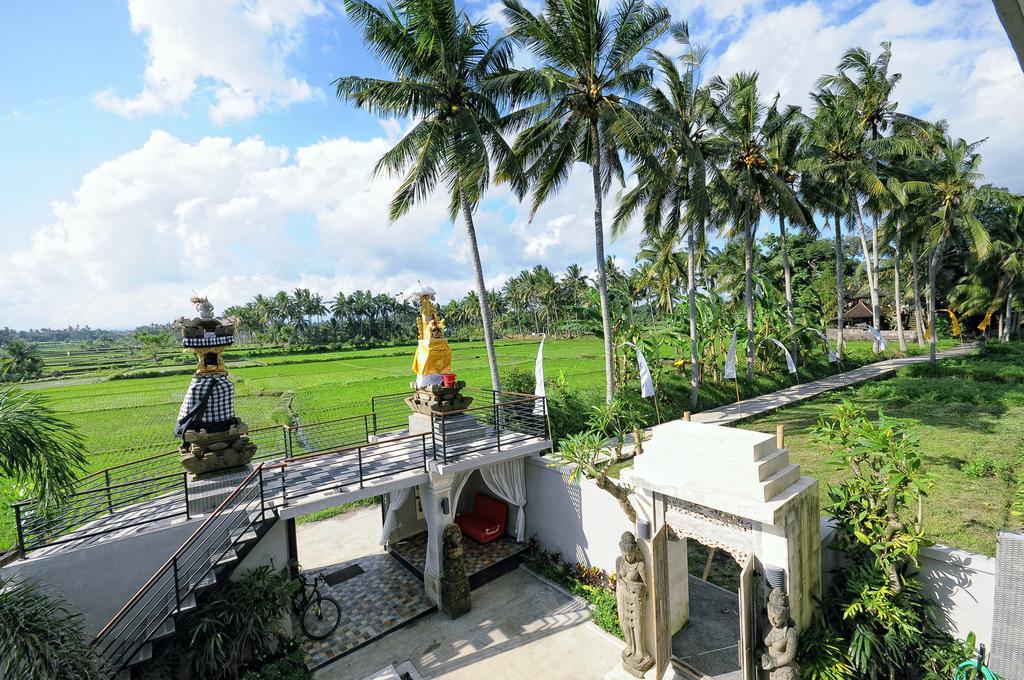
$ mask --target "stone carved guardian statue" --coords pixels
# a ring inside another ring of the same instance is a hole
[[[798,642],[798,634],[790,618],[790,610],[787,596],[781,588],[775,586],[769,594],[767,610],[769,621],[772,627],[763,641],[766,649],[761,658],[761,666],[768,671],[770,680],[799,680],[799,671],[796,661]]]
[[[620,624],[626,645],[622,653],[623,668],[633,676],[641,678],[655,663],[645,649],[646,603],[648,590],[645,578],[645,564],[636,538],[633,533],[626,531],[622,535],[619,543],[621,555],[616,561],[616,597]]]
[[[450,618],[455,619],[470,611],[471,605],[469,580],[464,567],[461,529],[454,523],[450,523],[443,529],[442,538],[441,608]]]

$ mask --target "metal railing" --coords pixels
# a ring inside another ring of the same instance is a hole
[[[248,533],[267,518],[263,472],[266,463],[261,463],[237,486],[156,572],[96,635],[93,644],[104,664],[104,672],[112,676],[131,663],[132,659],[153,636],[168,617],[196,606],[195,595],[197,590],[216,581],[207,577],[219,566],[236,557],[233,552],[238,545],[252,536]]]
[[[250,439],[258,446],[254,461],[300,460],[314,454],[333,453],[332,465],[352,466],[352,474],[335,471],[346,483],[331,484],[346,486],[365,477],[369,469],[360,462],[375,463],[375,470],[393,470],[400,472],[424,465],[428,459],[448,463],[460,457],[491,450],[502,451],[534,438],[548,439],[543,399],[535,396],[466,388],[475,397],[470,409],[432,416],[430,432],[413,435],[408,434],[409,410],[404,402],[411,392],[373,397],[371,413],[315,423],[261,428],[249,432]],[[75,542],[141,525],[179,517],[190,518],[187,474],[181,469],[177,450],[110,467],[83,477],[60,507],[45,509],[31,499],[14,504],[19,552],[23,558],[30,552],[48,546]],[[381,464],[390,455],[391,467]],[[138,508],[138,517],[128,517]],[[414,446],[412,437],[420,437]],[[105,520],[116,515],[116,521]]]
[[[44,547],[80,541],[133,527],[178,517],[189,518],[187,473],[181,468],[178,451],[170,451],[102,469],[76,481],[75,489],[59,506],[47,508],[30,499],[13,504],[19,552],[23,558],[27,553]],[[274,426],[252,430],[247,434],[257,446],[256,461],[284,458],[290,448],[288,427]],[[107,524],[104,519],[133,509],[141,504],[159,498],[163,501],[155,506],[149,506],[137,519]]]
[[[465,410],[432,415],[432,430],[435,458],[446,464],[463,457],[486,452],[508,450],[533,440],[543,440],[548,438],[547,420],[545,416],[543,398],[526,395],[491,394],[493,403],[478,406],[474,405]]]
[[[408,472],[428,471],[428,461],[433,459],[429,435],[424,433],[385,438],[379,441],[292,457],[267,467],[269,493],[286,505],[308,496],[330,492],[340,493],[364,488],[366,484],[378,479]]]

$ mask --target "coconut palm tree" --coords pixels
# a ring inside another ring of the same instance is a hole
[[[690,44],[687,24],[679,23],[670,27],[673,38],[686,48],[677,65],[668,55],[656,50],[650,53],[664,87],[649,86],[643,94],[650,114],[645,119],[649,131],[633,154],[639,156],[636,170],[637,186],[621,197],[613,226],[614,233],[619,234],[627,226],[635,213],[642,210],[644,230],[652,244],[678,240],[681,231],[686,235],[686,270],[690,341],[691,379],[691,409],[696,407],[700,378],[697,330],[696,269],[698,250],[702,249],[706,238],[705,227],[710,207],[707,183],[709,174],[721,181],[721,175],[714,161],[722,146],[717,144],[711,127],[716,111],[709,91],[700,86],[699,71],[705,53],[704,49]],[[664,247],[660,254],[664,265],[674,267],[674,259]]]
[[[799,176],[797,168],[802,158],[807,121],[800,117],[788,124],[778,127],[768,140],[768,161],[770,170],[784,183],[794,188]],[[794,299],[792,283],[792,269],[787,244],[786,214],[784,210],[774,209],[779,224],[780,254],[783,271],[787,323],[791,331],[795,327]],[[776,99],[770,115],[774,117],[782,114],[778,109],[778,99]]]
[[[862,125],[855,100],[825,90],[812,95],[817,105],[809,131],[805,157],[800,164],[804,171],[801,178],[801,186],[803,193],[819,212],[831,217],[834,229],[836,265],[837,319],[837,355],[841,359],[844,345],[844,312],[845,308],[843,234],[842,227],[844,220],[850,225],[857,225],[859,218],[859,196],[877,197],[885,193],[885,186],[868,164]]]
[[[0,350],[0,379],[13,381],[38,378],[43,373],[44,363],[34,346],[20,339],[15,339],[5,344]]]
[[[82,442],[74,427],[53,412],[39,393],[22,391],[11,386],[0,389],[0,477],[10,478],[27,487],[31,494],[43,505],[59,502],[73,487],[75,481],[87,463]]]
[[[756,229],[762,214],[767,211],[778,210],[800,225],[812,223],[810,211],[802,205],[791,185],[773,171],[768,161],[771,140],[783,129],[797,121],[801,115],[798,107],[767,107],[760,99],[756,73],[737,73],[727,81],[717,77],[708,85],[716,93],[717,123],[720,134],[728,148],[728,164],[726,170],[728,193],[727,205],[733,226],[729,234],[742,239],[744,244],[745,280],[744,296],[746,307],[747,343],[746,354],[748,380],[753,380],[755,342],[754,325],[753,250]]]
[[[987,229],[977,216],[985,201],[992,199],[1014,204],[1015,198],[1007,192],[987,186],[977,186],[983,177],[979,170],[981,157],[977,150],[982,142],[969,143],[961,139],[953,139],[939,126],[933,130],[933,142],[926,158],[922,160],[922,179],[908,181],[903,185],[909,195],[920,197],[924,211],[930,217],[925,224],[925,235],[931,251],[928,263],[928,320],[931,331],[929,339],[931,363],[936,361],[935,317],[937,297],[936,278],[947,242],[956,235],[962,238],[979,258],[988,256],[991,246],[991,239]]]
[[[504,39],[491,43],[487,23],[474,21],[451,0],[402,0],[381,10],[364,0],[345,0],[347,15],[362,31],[364,40],[393,75],[393,80],[352,75],[335,80],[337,97],[375,114],[417,119],[414,126],[377,164],[374,171],[405,175],[390,204],[390,219],[397,220],[442,183],[450,198],[450,214],[453,222],[460,213],[466,228],[493,390],[500,389],[491,318],[473,214],[490,182],[492,164],[496,167],[498,180],[507,180],[518,195],[525,193],[526,184],[517,159],[499,132],[500,108],[506,100],[501,87],[485,87],[490,78],[509,69],[512,57],[512,44]]]
[[[634,99],[653,79],[652,67],[636,60],[669,26],[669,12],[661,6],[649,6],[642,0],[619,0],[612,17],[601,8],[598,0],[583,0],[570,5],[554,0],[545,0],[542,14],[536,16],[519,0],[502,0],[511,36],[527,48],[540,65],[508,74],[501,82],[531,103],[505,120],[510,129],[521,130],[515,144],[516,154],[524,160],[533,183],[532,212],[566,183],[575,162],[587,163],[592,168],[596,262],[604,344],[607,402],[614,397],[614,355],[605,258],[602,201],[614,177],[624,179],[619,152],[637,131],[638,102]]]

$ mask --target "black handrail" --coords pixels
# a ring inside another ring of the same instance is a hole
[[[109,467],[86,476],[78,481],[79,491],[68,497],[60,509],[42,514],[32,499],[14,504],[18,549],[23,558],[31,551],[48,546],[72,542],[128,527],[114,522],[108,527],[97,521],[94,529],[81,529],[89,523],[151,498],[166,497],[171,500],[167,511],[148,515],[133,526],[184,515],[189,518],[187,477],[178,467],[178,457],[175,451]],[[534,412],[540,397],[475,388],[477,392],[490,394],[483,405],[431,416],[430,444],[423,440],[424,466],[428,457],[446,464],[461,456],[516,445],[528,437],[549,439],[546,418]],[[372,412],[303,425],[262,428],[250,431],[250,437],[280,431],[283,446],[271,442],[269,451],[257,453],[257,460],[301,460],[313,455],[342,453],[356,447],[384,447],[387,442],[402,441],[403,435],[397,413],[408,414],[403,403],[412,391],[373,397]],[[371,441],[371,437],[383,434],[389,437]],[[356,471],[365,477],[361,464]],[[282,479],[281,483],[286,492],[287,481]],[[179,493],[180,499],[174,499],[171,493]],[[411,464],[396,471],[414,468]]]
[[[183,603],[198,590],[204,578],[240,543],[242,538],[256,523],[254,504],[259,509],[258,522],[266,520],[263,485],[264,463],[259,463],[154,574],[143,585],[97,634],[92,642],[112,675],[124,668],[172,613],[181,611]],[[165,592],[167,587],[173,587],[173,608]],[[246,520],[238,526],[232,521],[243,515]],[[226,538],[227,546],[218,554],[218,547]]]

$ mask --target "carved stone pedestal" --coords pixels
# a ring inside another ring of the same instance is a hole
[[[449,413],[466,409],[473,402],[473,397],[463,396],[460,391],[467,385],[464,381],[458,381],[451,387],[445,387],[437,385],[416,389],[412,396],[408,397],[405,401],[413,411],[428,415],[432,413]]]

